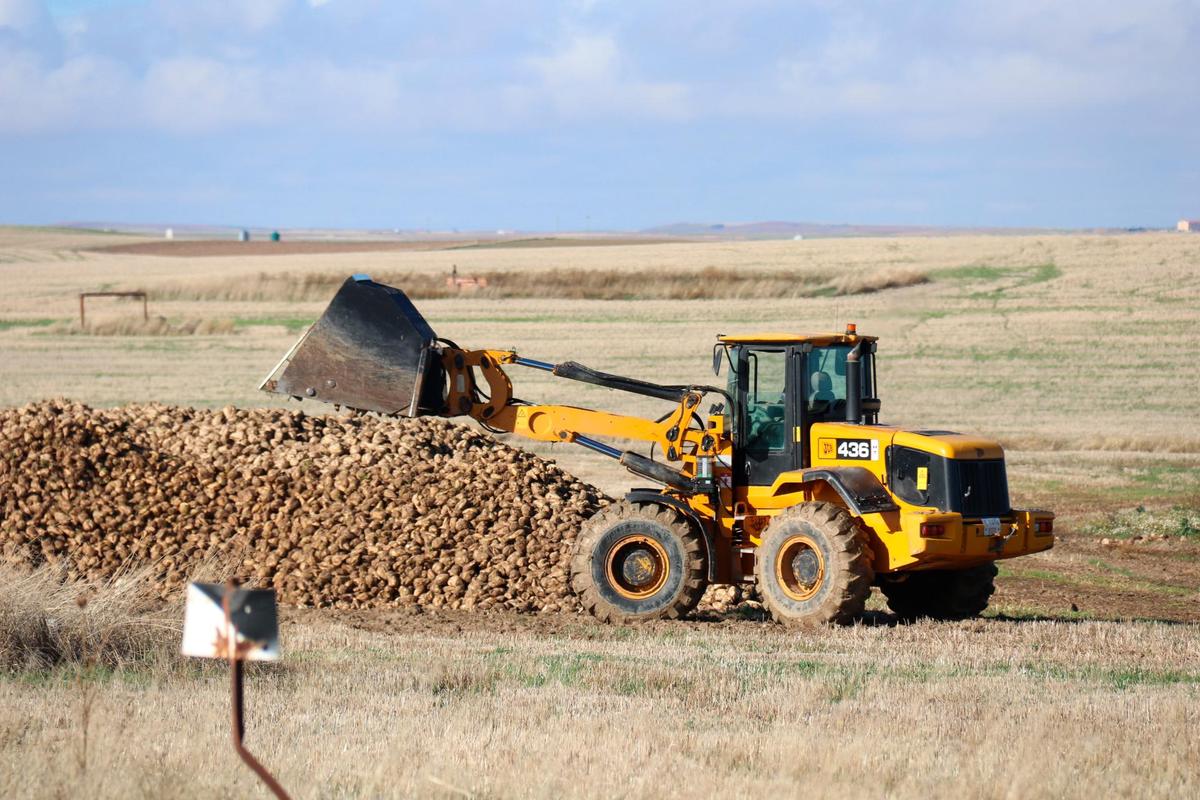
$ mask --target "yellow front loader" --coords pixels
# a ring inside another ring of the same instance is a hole
[[[507,350],[467,350],[437,336],[403,293],[359,275],[347,280],[327,309],[262,383],[265,390],[386,414],[472,417],[486,428],[543,441],[574,443],[613,458],[656,487],[635,489],[588,521],[577,537],[571,564],[571,585],[585,607],[599,619],[617,622],[679,617],[691,611],[711,584],[754,584],[774,619],[792,625],[850,622],[861,613],[872,585],[877,585],[900,618],[963,619],[983,612],[994,589],[995,561],[1051,548],[1054,513],[1011,508],[1002,447],[988,439],[941,430],[909,430],[879,423],[875,363],[877,338],[847,331],[812,335],[773,333],[718,336],[713,351],[713,373],[728,375],[724,385],[665,385],[599,372],[573,362],[554,364],[529,359]],[[668,412],[654,420],[578,407],[529,403],[515,398],[508,367],[542,369],[556,376],[660,399]],[[649,443],[662,461],[619,445],[630,442]]]

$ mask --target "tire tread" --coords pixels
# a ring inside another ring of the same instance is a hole
[[[621,624],[635,623],[653,619],[678,619],[691,612],[699,603],[707,586],[707,572],[705,568],[703,544],[686,519],[679,513],[657,504],[620,501],[610,505],[584,523],[576,540],[574,552],[570,561],[571,587],[588,613],[602,622]],[[614,525],[631,519],[640,519],[654,522],[672,529],[682,542],[684,574],[680,591],[672,603],[664,608],[650,614],[631,614],[614,607],[603,599],[596,587],[592,575],[591,556],[603,534]]]
[[[861,615],[874,578],[874,572],[864,534],[852,516],[842,507],[827,502],[809,502],[793,507],[776,516],[768,527],[759,551],[770,550],[768,543],[773,527],[779,532],[789,520],[803,521],[820,530],[829,543],[837,563],[827,565],[827,571],[839,583],[814,612],[800,617],[776,600],[771,589],[774,582],[774,567],[765,563],[767,559],[760,556],[756,569],[756,585],[764,604],[775,620],[788,627],[807,627],[823,624],[848,624]]]

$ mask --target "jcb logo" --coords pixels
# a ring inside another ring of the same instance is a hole
[[[836,440],[832,439],[819,439],[819,457],[826,459],[832,459],[836,457]]]

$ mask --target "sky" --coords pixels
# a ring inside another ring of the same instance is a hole
[[[968,226],[1171,226],[1181,217],[1200,218],[1200,0],[933,2],[927,0],[854,2],[522,0],[0,0],[0,223],[110,222],[407,229],[628,230],[675,222],[797,221]]]

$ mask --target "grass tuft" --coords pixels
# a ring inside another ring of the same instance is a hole
[[[931,279],[939,281],[973,282],[993,282],[1008,279],[1014,282],[1005,288],[1010,289],[1046,282],[1062,275],[1061,269],[1053,262],[1026,266],[1004,267],[976,264],[937,270],[929,274]],[[990,296],[990,291],[979,296]]]
[[[145,320],[133,317],[94,322],[90,322],[82,327],[77,323],[60,322],[46,327],[46,333],[54,335],[75,335],[113,337],[118,336],[182,336],[227,335],[235,333],[236,327],[235,320],[222,318],[170,320],[160,316]]]
[[[447,284],[447,275],[430,273],[383,273],[373,276],[377,281],[401,288],[411,299],[434,299],[454,297],[505,298],[549,298],[591,300],[685,300],[787,298],[863,294],[926,283],[930,279],[926,272],[909,268],[842,273],[769,271],[765,272],[709,267],[698,270],[645,270],[614,272],[609,270],[563,269],[532,271],[495,271],[474,273],[470,276],[487,282],[485,287],[462,291]],[[263,273],[251,277],[174,284],[154,292],[155,301],[310,302],[328,300],[347,277],[342,273]]]
[[[45,318],[33,318],[31,319],[0,319],[0,331],[19,328],[43,328],[51,326],[55,324],[58,320]]]
[[[0,669],[13,673],[33,672],[66,666],[100,671],[176,663],[182,659],[178,654],[182,608],[164,606],[156,600],[153,585],[147,573],[131,571],[102,584],[63,580],[60,571],[47,567],[24,573],[6,566],[0,568]]]
[[[1137,537],[1171,537],[1200,538],[1200,509],[1181,506],[1173,506],[1167,509],[1149,509],[1139,506],[1110,513],[1100,520],[1083,525],[1081,531],[1088,535],[1118,539],[1131,539]]]

